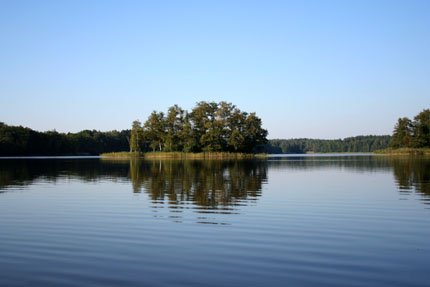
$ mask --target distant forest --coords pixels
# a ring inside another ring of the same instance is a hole
[[[96,155],[106,152],[124,151],[129,149],[128,137],[131,130],[102,132],[94,130],[86,130],[76,133],[59,133],[55,131],[41,132],[35,131],[31,129],[20,126],[10,126],[0,122],[0,156],[15,156],[46,155],[50,156],[59,155]]]
[[[265,152],[272,154],[298,154],[312,152],[318,153],[339,152],[372,152],[376,150],[387,148],[392,136],[386,135],[378,136],[372,135],[367,136],[362,136],[350,137],[343,139],[330,140],[316,139],[276,139],[270,140],[268,144],[265,147]]]
[[[170,108],[166,114],[154,111],[143,125],[136,120],[133,124],[131,130],[101,132],[94,130],[86,130],[76,133],[61,133],[54,131],[40,132],[21,126],[10,126],[0,121],[0,156],[61,155],[98,155],[102,153],[129,151],[177,151],[190,152],[213,151],[242,152],[263,152],[272,154],[289,153],[299,154],[313,152],[317,153],[340,152],[371,152],[388,148],[430,148],[430,109],[425,109],[411,120],[407,118],[400,118],[394,128],[393,136],[385,135],[379,136],[373,135],[352,137],[334,140],[312,139],[278,139],[266,140],[267,131],[263,129],[261,120],[253,113],[242,112],[230,103],[198,102],[191,112],[187,112],[176,105]]]
[[[272,154],[289,153],[306,153],[313,152],[317,153],[338,152],[370,152],[388,147],[390,142],[397,145],[415,143],[423,139],[416,135],[427,134],[426,130],[418,123],[427,122],[429,111],[425,110],[412,122],[407,119],[399,119],[393,138],[387,135],[379,136],[360,136],[334,140],[310,139],[280,139],[266,140],[267,130],[263,129],[261,119],[254,113],[241,112],[235,105],[225,102],[202,102],[197,103],[195,107],[189,112],[176,105],[170,107],[166,113],[153,111],[143,125],[138,121],[133,122],[131,130],[101,132],[94,130],[86,130],[76,133],[61,133],[54,131],[40,132],[21,126],[10,126],[0,122],[0,156],[59,155],[97,155],[104,153],[127,151],[136,152],[158,151],[169,152],[173,151],[186,152],[243,152],[248,153],[263,152]]]
[[[18,156],[41,155],[97,155],[101,153],[126,151],[130,149],[129,139],[131,130],[114,131],[102,132],[94,130],[86,130],[76,133],[60,133],[55,131],[41,132],[20,126],[10,126],[0,122],[0,156]],[[391,138],[390,136],[359,136],[337,140],[303,139],[278,139],[270,140],[264,147],[264,152],[269,153],[295,153],[318,152],[367,152],[386,148]]]
[[[58,155],[96,155],[104,153],[127,151],[138,152],[154,151],[207,152],[243,152],[250,153],[263,150],[266,143],[267,131],[261,127],[263,121],[253,113],[242,112],[233,104],[225,102],[216,103],[211,102],[198,102],[194,108],[189,112],[176,105],[168,109],[167,113],[153,111],[142,127],[139,121],[134,121],[130,130],[102,132],[93,130],[86,130],[76,133],[59,133],[55,131],[41,132],[20,126],[9,126],[0,122],[0,156]]]

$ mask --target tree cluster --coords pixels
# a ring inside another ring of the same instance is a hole
[[[259,147],[262,148],[267,141],[267,130],[263,129],[261,119],[254,113],[243,112],[234,105],[230,103],[224,102],[219,103],[202,101],[197,103],[195,107],[189,112],[176,105],[169,108],[167,114],[161,112],[153,111],[143,125],[138,121],[133,122],[130,139],[130,151],[132,152],[149,150],[171,152],[175,151],[180,152],[244,152],[248,153],[253,152],[257,152]]]
[[[333,140],[313,139],[278,139],[270,140],[268,144],[265,147],[265,152],[273,154],[300,154],[309,152],[313,152],[317,153],[320,152],[324,153],[329,152],[372,152],[376,150],[387,148],[390,141],[391,137],[387,135],[383,136],[378,136],[370,135],[368,136],[359,136]]]
[[[430,147],[430,109],[425,109],[413,118],[415,119],[412,122],[408,117],[399,118],[394,128],[392,139],[389,146],[393,148],[426,148]]]
[[[128,130],[120,131],[116,131],[102,132],[94,130],[86,130],[76,133],[59,133],[55,131],[41,132],[35,131],[31,129],[20,126],[10,126],[0,122],[0,156],[17,156],[40,155],[97,155],[105,152],[122,151],[127,150],[129,144],[127,139],[129,132]]]

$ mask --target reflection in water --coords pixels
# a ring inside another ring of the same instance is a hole
[[[155,213],[158,208],[168,207],[171,214],[167,216],[176,222],[181,222],[182,217],[180,213],[185,209],[190,209],[187,203],[193,203],[194,212],[202,215],[197,218],[197,223],[208,224],[228,224],[209,216],[217,214],[238,214],[237,206],[246,205],[256,200],[261,193],[262,183],[267,181],[267,165],[261,162],[251,161],[212,161],[190,160],[185,161],[179,160],[156,160],[152,161],[130,160],[130,176],[133,186],[133,193],[139,193],[143,190],[149,194],[153,204],[151,207]]]
[[[169,203],[176,204],[185,201],[191,201],[195,204],[203,207],[214,208],[239,205],[241,200],[253,200],[260,195],[263,182],[267,181],[267,166],[264,162],[248,161],[202,161],[198,160],[192,161],[165,160],[159,161],[144,161],[132,160],[130,163],[130,176],[133,183],[133,191],[138,194],[143,189],[150,194],[152,200],[157,201],[168,199]]]
[[[430,157],[389,157],[383,156],[379,157],[369,156],[344,156],[340,157],[336,156],[310,157],[305,157],[295,156],[293,157],[274,157],[269,159],[269,167],[280,169],[307,170],[325,168],[330,167],[347,169],[356,172],[392,171],[394,175],[397,187],[400,194],[415,192],[421,195],[421,200],[426,204],[430,204]]]
[[[338,168],[350,170],[356,172],[390,171],[391,169],[390,165],[387,159],[381,157],[377,158],[371,155],[361,156],[348,156],[350,155],[334,156],[327,155],[321,156],[300,156],[296,155],[289,157],[271,157],[267,160],[270,162],[270,169],[276,169],[309,170],[315,169]]]
[[[364,156],[316,157],[284,158],[256,161],[186,161],[174,160],[150,161],[82,159],[0,160],[0,286],[83,286],[106,285],[131,286],[276,286],[281,285],[304,286],[356,286],[357,282],[367,286],[420,286],[427,286],[429,281],[430,213],[421,202],[429,198],[430,160]],[[401,201],[406,197],[415,200]]]
[[[239,212],[237,207],[255,202],[261,194],[262,184],[267,182],[267,163],[263,161],[252,161],[245,160],[239,161],[163,160],[154,161],[132,160],[60,160],[47,159],[43,160],[0,160],[0,193],[16,189],[21,189],[30,184],[43,181],[54,182],[60,179],[76,179],[86,182],[101,180],[122,181],[131,181],[134,194],[147,193],[152,202],[151,209],[155,214],[159,208],[169,208],[169,218],[180,223],[181,216],[177,213],[182,213],[184,209],[193,209],[194,212],[205,215],[197,217],[200,223],[216,223],[207,219],[215,219],[206,216],[217,214],[234,214]],[[161,217],[161,215],[154,215],[154,217]]]
[[[261,194],[262,184],[267,183],[268,169],[293,170],[307,170],[325,168],[337,168],[346,169],[356,172],[393,172],[400,194],[414,191],[423,196],[423,201],[428,201],[430,194],[430,159],[425,157],[403,158],[396,157],[350,156],[335,157],[325,156],[323,157],[304,157],[274,158],[258,161],[236,161],[166,160],[155,160],[151,161],[133,160],[64,159],[0,159],[0,193],[13,189],[21,189],[30,184],[41,181],[54,182],[60,179],[76,179],[86,182],[102,180],[121,181],[131,181],[134,193],[147,193],[155,204],[168,203],[171,208],[179,207],[179,203],[190,202],[204,209],[233,209],[239,205],[243,205],[256,200]]]
[[[424,203],[430,204],[430,159],[423,157],[394,157],[389,159],[390,164],[392,168],[395,177],[396,183],[401,193],[410,193],[412,190],[419,194],[422,195]]]
[[[129,168],[128,163],[119,164],[112,162],[108,162],[104,163],[97,159],[0,159],[0,193],[16,188],[22,188],[32,183],[42,181],[55,182],[60,179],[66,178],[71,179],[77,179],[84,182],[89,182],[104,179],[108,179],[117,180],[121,179],[126,180]]]

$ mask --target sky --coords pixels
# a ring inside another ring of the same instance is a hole
[[[133,120],[145,121],[152,110],[165,111],[174,104],[189,110],[199,101],[230,101],[243,111],[256,112],[269,132],[268,138],[323,138],[330,139],[373,134],[390,134],[398,118],[406,116],[411,118],[430,105],[430,1],[327,1],[250,1],[50,1],[0,0],[0,121],[10,125],[22,125],[41,131],[76,132],[83,129],[120,130],[130,128]]]

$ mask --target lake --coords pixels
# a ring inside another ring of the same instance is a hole
[[[389,158],[360,154],[352,155],[271,156],[266,160],[245,161],[157,160],[150,161],[128,160],[108,160],[96,158],[52,158],[0,159],[0,286],[428,286],[430,279],[430,160],[425,158]]]

